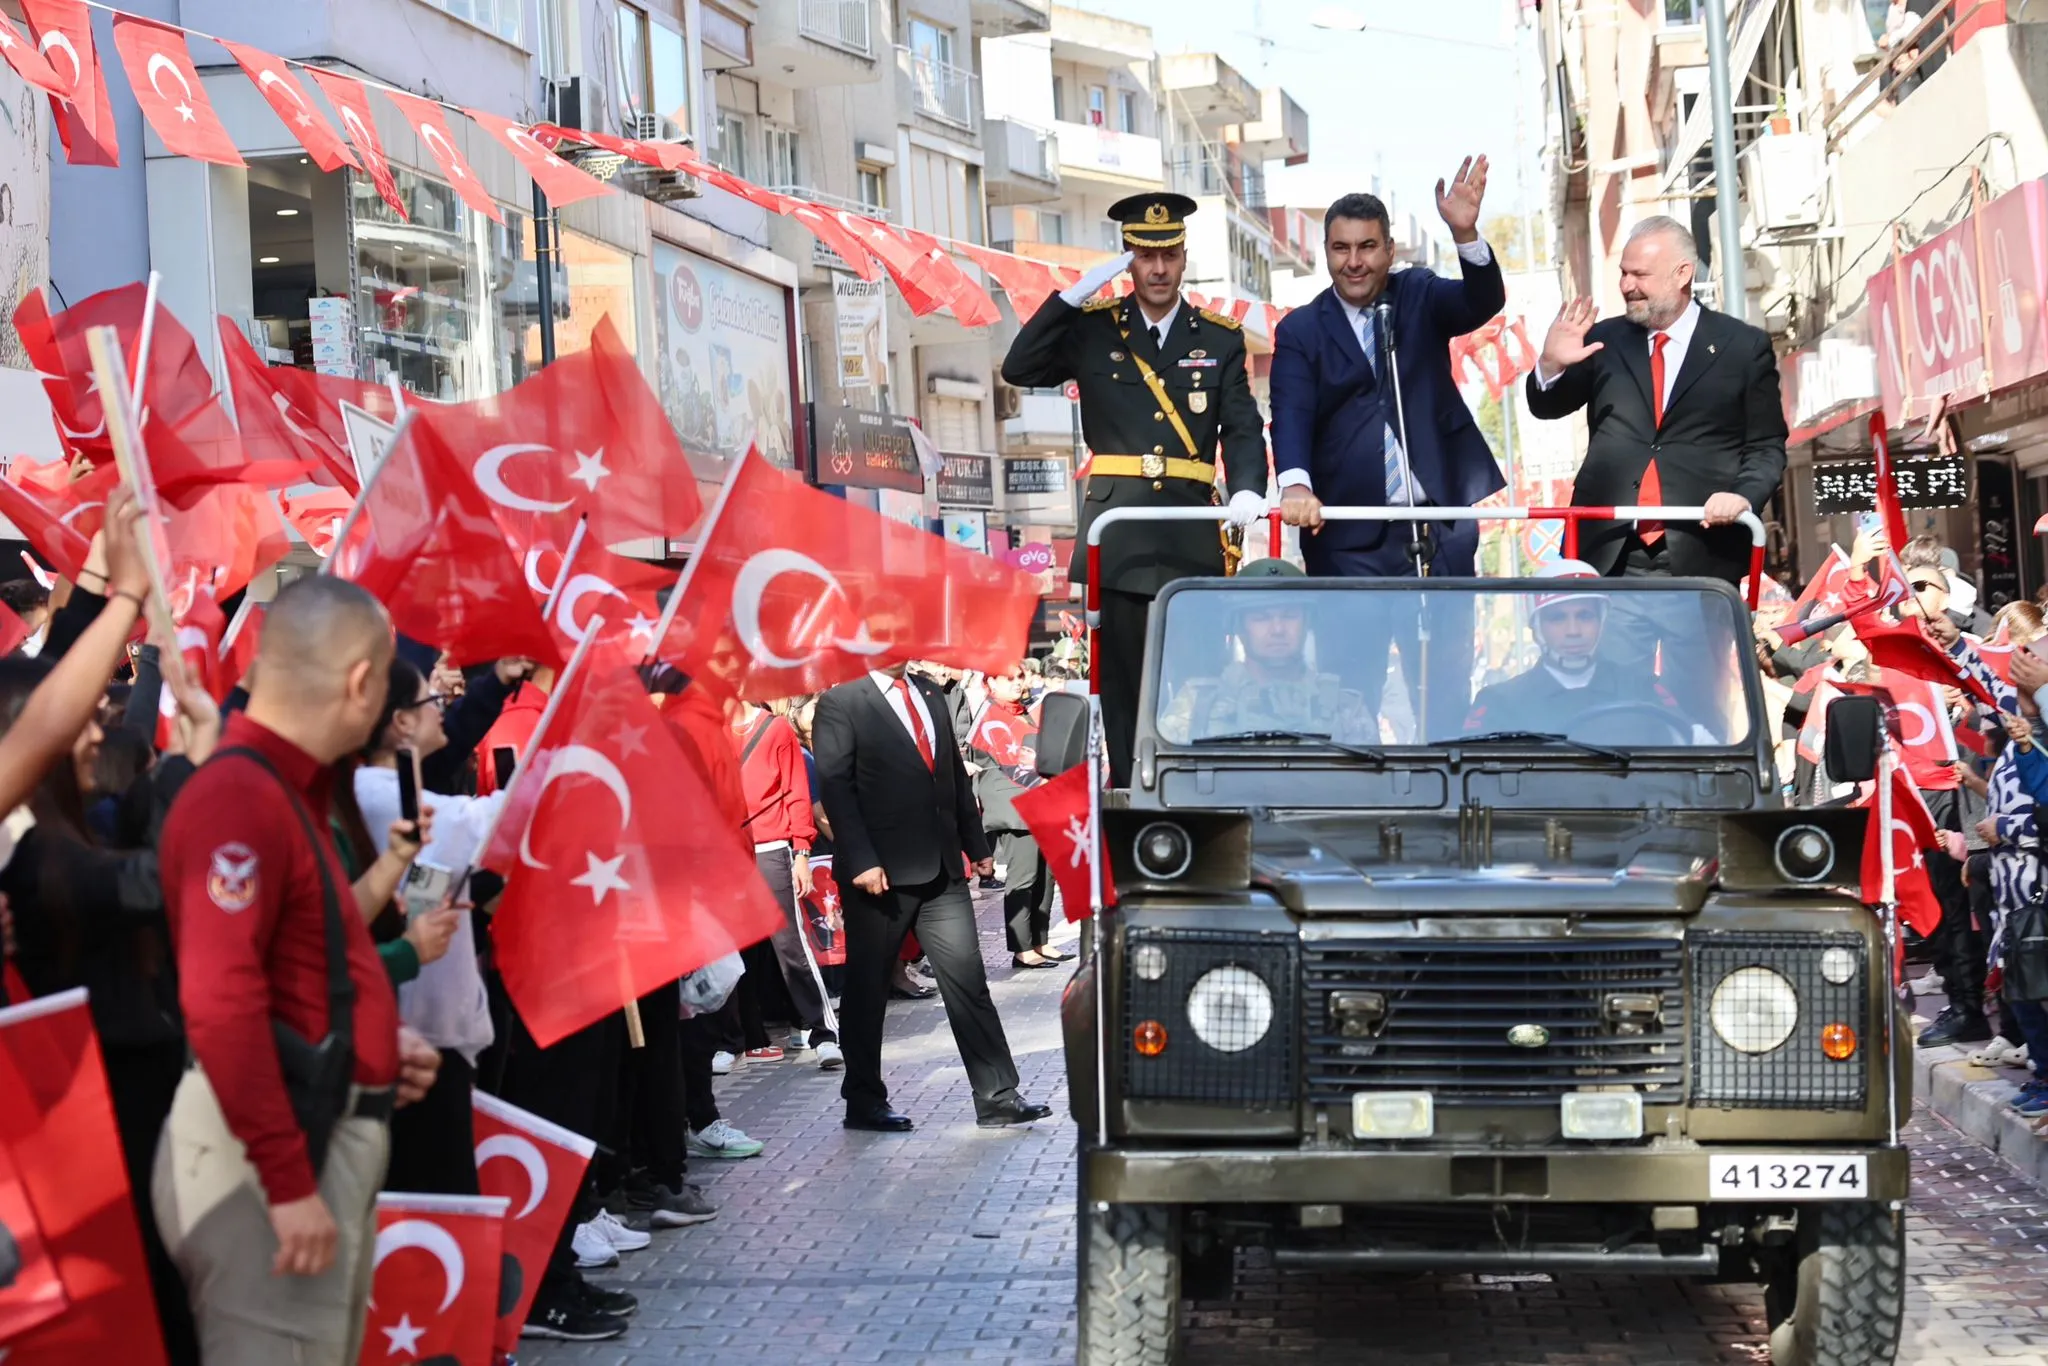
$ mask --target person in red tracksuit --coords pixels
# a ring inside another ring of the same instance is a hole
[[[812,1048],[823,1070],[837,1070],[844,1062],[832,1013],[803,937],[798,900],[812,889],[807,854],[816,835],[809,784],[801,744],[788,720],[746,703],[733,704],[729,740],[740,759],[741,780],[747,806],[746,836],[753,844],[758,869],[787,917],[766,946],[746,950],[750,979],[758,972],[765,979],[778,969],[789,994],[795,1029],[789,1040],[790,1049]],[[763,1038],[746,1039],[749,1058],[770,1059],[781,1054]],[[743,979],[739,992],[749,992],[749,979]]]

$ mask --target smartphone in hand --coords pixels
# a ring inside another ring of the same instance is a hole
[[[511,746],[496,746],[491,752],[496,788],[501,791],[509,786],[517,765],[517,750]]]
[[[420,817],[419,790],[419,779],[416,752],[409,748],[401,748],[396,753],[395,760],[399,786],[401,819],[417,823]]]

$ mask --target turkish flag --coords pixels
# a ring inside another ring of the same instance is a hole
[[[149,1278],[101,1055],[82,988],[0,1010],[0,1148],[6,1149],[70,1304],[64,1313],[5,1341],[6,1366],[75,1366],[81,1362],[119,1363],[123,1366],[163,1366],[165,1360]]]
[[[0,1345],[64,1313],[71,1302],[43,1240],[41,1229],[19,1172],[6,1146],[0,1143]]]
[[[344,489],[320,489],[297,494],[287,493],[280,497],[286,519],[317,555],[324,559],[331,554],[334,541],[355,498]]]
[[[1890,621],[1886,612],[1873,612],[1853,618],[1851,625],[1870,653],[1871,662],[1888,673],[1895,672],[1941,685],[1959,687],[1988,706],[1998,707],[1996,695],[1979,679],[1965,672],[1961,666],[1929,638],[1918,619]]]
[[[1831,546],[1829,553],[1793,604],[1790,620],[1800,620],[1811,613],[1830,614],[1841,611],[1844,605],[1843,590],[1850,571],[1847,559],[1839,546]]]
[[[69,164],[112,167],[119,165],[119,150],[108,91],[97,58],[89,11],[83,0],[22,0],[22,9],[38,41],[38,49],[67,93],[51,95],[51,105]]]
[[[568,568],[568,579],[563,583],[561,554],[550,545],[530,549],[525,556],[526,581],[543,602],[555,596],[554,612],[548,621],[566,655],[590,632],[592,622],[601,618],[600,640],[616,642],[636,659],[652,648],[662,608],[660,594],[673,586],[678,576],[674,570],[612,554],[587,536]]]
[[[141,333],[147,286],[137,283],[95,294],[52,316],[41,290],[30,291],[14,314],[15,328],[44,383],[66,449],[100,464],[112,462],[113,455],[86,341],[89,330],[103,325],[115,328],[132,380]],[[212,377],[191,335],[165,307],[158,306],[143,390],[144,428],[161,421],[175,425],[207,403],[212,395]]]
[[[1090,881],[1099,843],[1091,816],[1087,768],[1084,764],[1016,796],[1012,802],[1018,816],[1024,821],[1056,879],[1070,922],[1089,918],[1092,907]],[[1115,893],[1106,866],[1103,872],[1103,905],[1114,905]]]
[[[388,453],[381,474],[374,480],[352,541],[342,553],[343,573],[385,602],[400,633],[448,651],[460,667],[508,656],[529,657],[554,665],[562,659],[524,584],[517,559],[484,494],[462,471],[461,463],[423,416]]]
[[[338,441],[292,401],[295,395],[286,391],[287,383],[315,409],[323,407],[317,387],[305,382],[316,377],[289,367],[268,368],[239,329],[222,317],[219,328],[228,386],[233,398],[237,429],[250,460],[298,462],[312,467],[306,478],[354,493],[360,482],[344,436]],[[286,375],[301,377],[297,382],[284,380]],[[335,426],[340,429],[338,408]]]
[[[154,425],[145,442],[159,497],[173,509],[190,509],[213,488],[234,485],[252,489],[278,489],[306,482],[321,471],[315,460],[251,459],[235,423],[217,401],[210,402],[176,426]]]
[[[570,1214],[596,1146],[593,1142],[481,1091],[473,1092],[476,1166],[481,1193],[509,1202],[503,1225],[499,1309],[492,1343],[500,1352],[512,1352],[563,1225]]]
[[[983,268],[1009,296],[1013,310],[1020,322],[1029,319],[1057,289],[1051,270],[1043,263],[1012,254],[961,242],[955,244],[955,250]]]
[[[541,144],[532,132],[511,120],[481,110],[465,109],[467,115],[508,150],[545,194],[551,206],[558,207],[614,192],[612,187],[558,157]]]
[[[1940,847],[1940,837],[1928,808],[1903,768],[1892,767],[1889,778],[1892,788],[1890,832],[1883,828],[1881,808],[1875,789],[1865,800],[1869,810],[1861,867],[1862,899],[1871,906],[1881,903],[1883,888],[1883,866],[1889,834],[1889,849],[1894,871],[1893,882],[1900,920],[1923,936],[1930,935],[1940,922],[1941,910],[1926,869],[1925,852]]]
[[[881,277],[882,267],[876,259],[830,210],[809,201],[790,200],[784,210],[784,215],[800,223],[839,257],[863,281],[873,282]]]
[[[505,987],[537,1043],[543,1048],[708,963],[768,937],[785,918],[754,869],[752,849],[718,813],[716,800],[664,724],[627,658],[604,646],[594,646],[570,680],[548,727],[529,742],[530,757],[484,864],[508,878],[492,935]]]
[[[224,599],[245,587],[257,574],[284,559],[292,547],[289,534],[270,491],[228,483],[208,490],[188,508],[170,511],[164,541],[169,558],[168,570],[173,583],[196,576],[198,584],[210,584],[216,595]]]
[[[992,703],[984,709],[970,737],[970,746],[986,753],[1004,767],[1015,767],[1023,763],[1035,747],[1037,731],[1020,709]]]
[[[1883,522],[1893,556],[1902,551],[1908,538],[1907,527],[1897,488],[1895,467],[1889,446],[1888,431],[1884,414],[1881,407],[1869,418],[1869,428],[1873,446],[1875,473],[1874,488],[1875,506]]]
[[[502,1306],[502,1244],[508,1201],[502,1197],[385,1193],[378,1196],[372,1282],[361,1361],[375,1364],[395,1359],[437,1366],[492,1366],[496,1323]]]
[[[1000,312],[987,292],[965,272],[933,235],[910,228],[895,230],[921,254],[923,275],[928,287],[944,300],[959,322],[968,327],[987,327],[1002,321]]]
[[[66,509],[10,481],[0,480],[0,511],[17,529],[41,558],[65,578],[76,580],[90,551],[90,538],[66,520],[67,512],[75,516],[87,510],[87,503],[78,503]],[[109,487],[118,480],[118,474],[103,482]],[[103,493],[98,503],[92,506],[103,507]]]
[[[914,246],[877,221],[845,210],[836,210],[832,215],[882,262],[915,316],[925,316],[943,309],[950,300],[940,292],[943,286],[930,261]]]
[[[0,658],[12,655],[34,633],[28,624],[12,610],[0,603]],[[0,1333],[0,1339],[4,1339],[4,1333]]]
[[[216,38],[215,42],[227,49],[275,112],[321,170],[330,173],[344,166],[360,170],[360,165],[332,124],[306,96],[281,58],[257,48]]]
[[[113,15],[112,35],[142,112],[167,149],[177,156],[241,168],[247,166],[210,102],[188,51],[184,31],[124,13]]]
[[[177,630],[177,642],[188,678],[201,685],[216,702],[222,702],[240,679],[229,675],[223,664],[222,645],[228,622],[209,585],[202,585],[194,578],[173,592],[173,617]]]
[[[385,94],[407,119],[422,143],[463,200],[472,209],[501,224],[505,221],[499,206],[478,181],[472,168],[455,144],[440,103],[386,89]]]
[[[396,182],[376,129],[367,89],[361,81],[320,68],[308,68],[308,72],[335,107],[350,141],[355,149],[363,169],[370,175],[380,195],[401,221],[410,222],[409,216],[397,190]]]
[[[2020,714],[2019,692],[2011,679],[2012,656],[2015,647],[2010,644],[1993,645],[1963,634],[1949,649],[1949,653],[1963,674],[1992,696],[1997,710],[2012,715]]]
[[[1941,686],[1901,674],[1878,683],[1840,682],[1839,691],[1875,696],[1883,702],[1886,727],[1915,787],[1922,790],[1951,790],[1959,784],[1952,768],[1958,757],[1954,732]]]
[[[0,12],[0,55],[22,79],[51,95],[61,98],[68,94],[69,88],[31,41],[18,30],[4,12]]]
[[[833,857],[828,855],[813,855],[808,864],[813,883],[811,892],[800,899],[804,914],[803,928],[809,941],[813,956],[819,966],[842,966],[846,960],[842,897],[833,868]]]
[[[607,545],[634,538],[680,536],[697,523],[703,509],[696,479],[660,402],[608,317],[599,321],[588,349],[562,357],[503,394],[464,404],[425,408],[414,424],[453,453],[488,502],[491,512],[521,543],[565,545],[577,521],[588,518],[590,540]]]
[[[757,701],[814,692],[892,663],[922,659],[980,671],[1008,668],[1026,652],[1030,625],[1039,604],[1037,578],[808,485],[751,452],[735,463],[709,530],[702,535],[675,625],[658,653],[724,693]]]

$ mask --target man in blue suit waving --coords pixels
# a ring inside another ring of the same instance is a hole
[[[1422,267],[1395,272],[1388,210],[1373,194],[1347,194],[1325,214],[1325,248],[1333,284],[1278,325],[1271,374],[1271,438],[1285,521],[1304,529],[1303,556],[1310,574],[1370,577],[1413,576],[1418,538],[1431,576],[1472,575],[1479,533],[1475,522],[1419,522],[1428,532],[1420,539],[1410,522],[1323,522],[1322,505],[1470,507],[1505,486],[1502,474],[1452,378],[1449,342],[1484,325],[1506,302],[1501,266],[1477,231],[1488,167],[1484,156],[1466,159],[1449,186],[1437,183],[1438,208],[1458,247],[1463,279],[1445,279]],[[1426,729],[1456,728],[1470,702],[1471,625],[1448,622],[1433,634],[1437,655],[1429,660],[1430,694],[1446,694],[1429,712]],[[1355,641],[1358,669],[1385,668],[1385,639]],[[1408,444],[1404,450],[1394,388],[1386,379],[1390,350],[1386,323],[1390,323]],[[1419,683],[1422,651],[1412,646],[1401,651],[1411,684]],[[1361,675],[1346,679],[1373,700],[1380,696],[1379,680]],[[1397,641],[1414,635],[1389,629]]]

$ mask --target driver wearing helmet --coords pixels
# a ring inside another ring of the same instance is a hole
[[[1314,671],[1306,657],[1311,616],[1301,594],[1245,593],[1235,613],[1231,630],[1243,653],[1243,662],[1230,662],[1215,676],[1194,678],[1181,688],[1158,721],[1157,733],[1172,744],[1251,731],[1279,730],[1324,735],[1345,743],[1377,742],[1377,724],[1361,693],[1343,688],[1337,674]],[[1243,580],[1301,576],[1301,570],[1284,560],[1269,557],[1248,563],[1236,578]]]
[[[1677,701],[1656,680],[1632,678],[1598,655],[1608,610],[1608,595],[1597,587],[1599,577],[1588,564],[1574,560],[1559,560],[1544,577],[1569,581],[1549,587],[1536,596],[1532,627],[1541,654],[1537,663],[1521,674],[1488,686],[1479,692],[1465,726],[1466,734],[1515,730],[1567,732],[1581,715],[1601,707],[1647,707],[1671,709],[1683,735],[1694,729],[1677,714]]]

